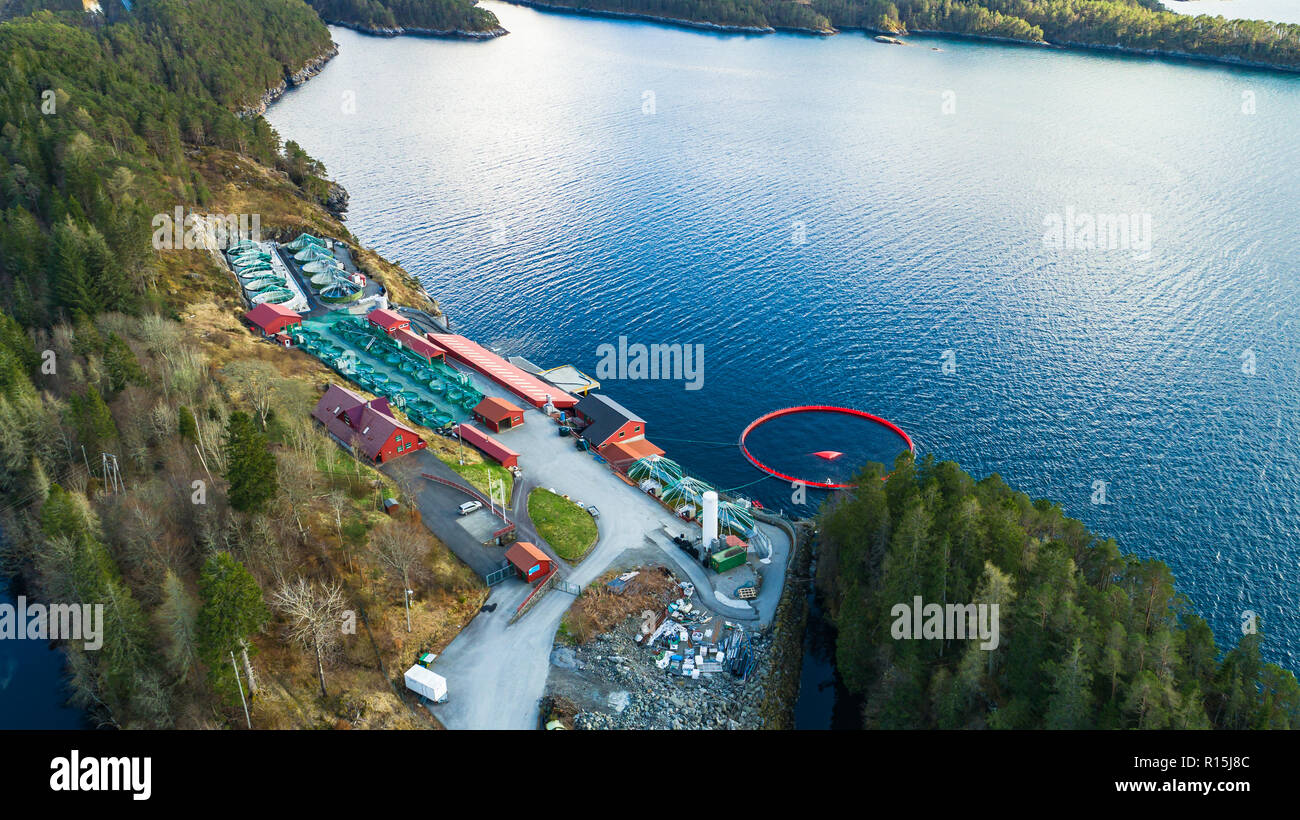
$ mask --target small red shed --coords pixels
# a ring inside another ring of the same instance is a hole
[[[475,447],[487,455],[497,460],[503,467],[512,468],[517,466],[519,454],[486,434],[469,425],[461,424],[455,428],[462,441]]]
[[[494,397],[485,397],[473,408],[472,413],[476,420],[498,433],[520,426],[524,423],[523,410],[505,399]]]
[[[553,569],[553,562],[546,554],[531,542],[520,541],[513,544],[505,553],[505,558],[516,568],[523,579],[530,583],[546,577]]]
[[[256,306],[244,314],[244,320],[253,328],[259,331],[264,336],[272,336],[285,331],[291,332],[301,327],[302,318],[299,314],[278,304],[263,303]]]

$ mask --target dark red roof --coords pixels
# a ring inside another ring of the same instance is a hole
[[[413,440],[420,440],[418,434],[394,418],[385,399],[366,400],[361,396],[341,386],[331,384],[319,401],[312,415],[318,420],[337,438],[349,444],[355,444],[373,461],[394,432],[401,432],[404,436],[409,434]]]
[[[472,445],[503,464],[518,457],[518,453],[502,444],[488,435],[469,425],[461,424],[457,426],[457,433],[463,441]]]
[[[435,358],[445,358],[446,351],[442,348],[425,337],[419,335],[407,328],[400,328],[393,333],[394,338],[413,351],[431,360]]]
[[[379,308],[372,311],[368,314],[368,319],[373,323],[388,331],[401,327],[409,327],[410,321],[395,311],[383,308]]]

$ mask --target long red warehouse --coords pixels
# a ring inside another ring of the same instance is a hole
[[[446,350],[448,355],[482,373],[538,408],[543,408],[549,395],[553,405],[558,409],[570,409],[578,402],[577,398],[555,386],[539,379],[511,364],[504,359],[463,336],[451,334],[437,334],[429,339]]]
[[[518,453],[507,447],[486,434],[467,424],[459,424],[456,429],[462,441],[475,447],[490,457],[500,462],[503,467],[511,468],[517,466],[518,458]]]

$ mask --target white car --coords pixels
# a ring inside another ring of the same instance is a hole
[[[458,508],[458,514],[462,516],[467,515],[483,508],[482,502],[475,500],[462,503]]]

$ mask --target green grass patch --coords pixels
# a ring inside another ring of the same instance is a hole
[[[508,507],[510,501],[514,477],[510,471],[500,465],[483,462],[474,464],[456,464],[453,459],[449,466],[472,485],[486,496],[489,495],[489,476],[498,487],[503,487],[505,503]]]
[[[546,540],[560,557],[567,561],[574,562],[580,561],[596,543],[598,532],[596,523],[589,513],[572,502],[540,486],[531,492],[528,499],[528,512],[539,535]]]

